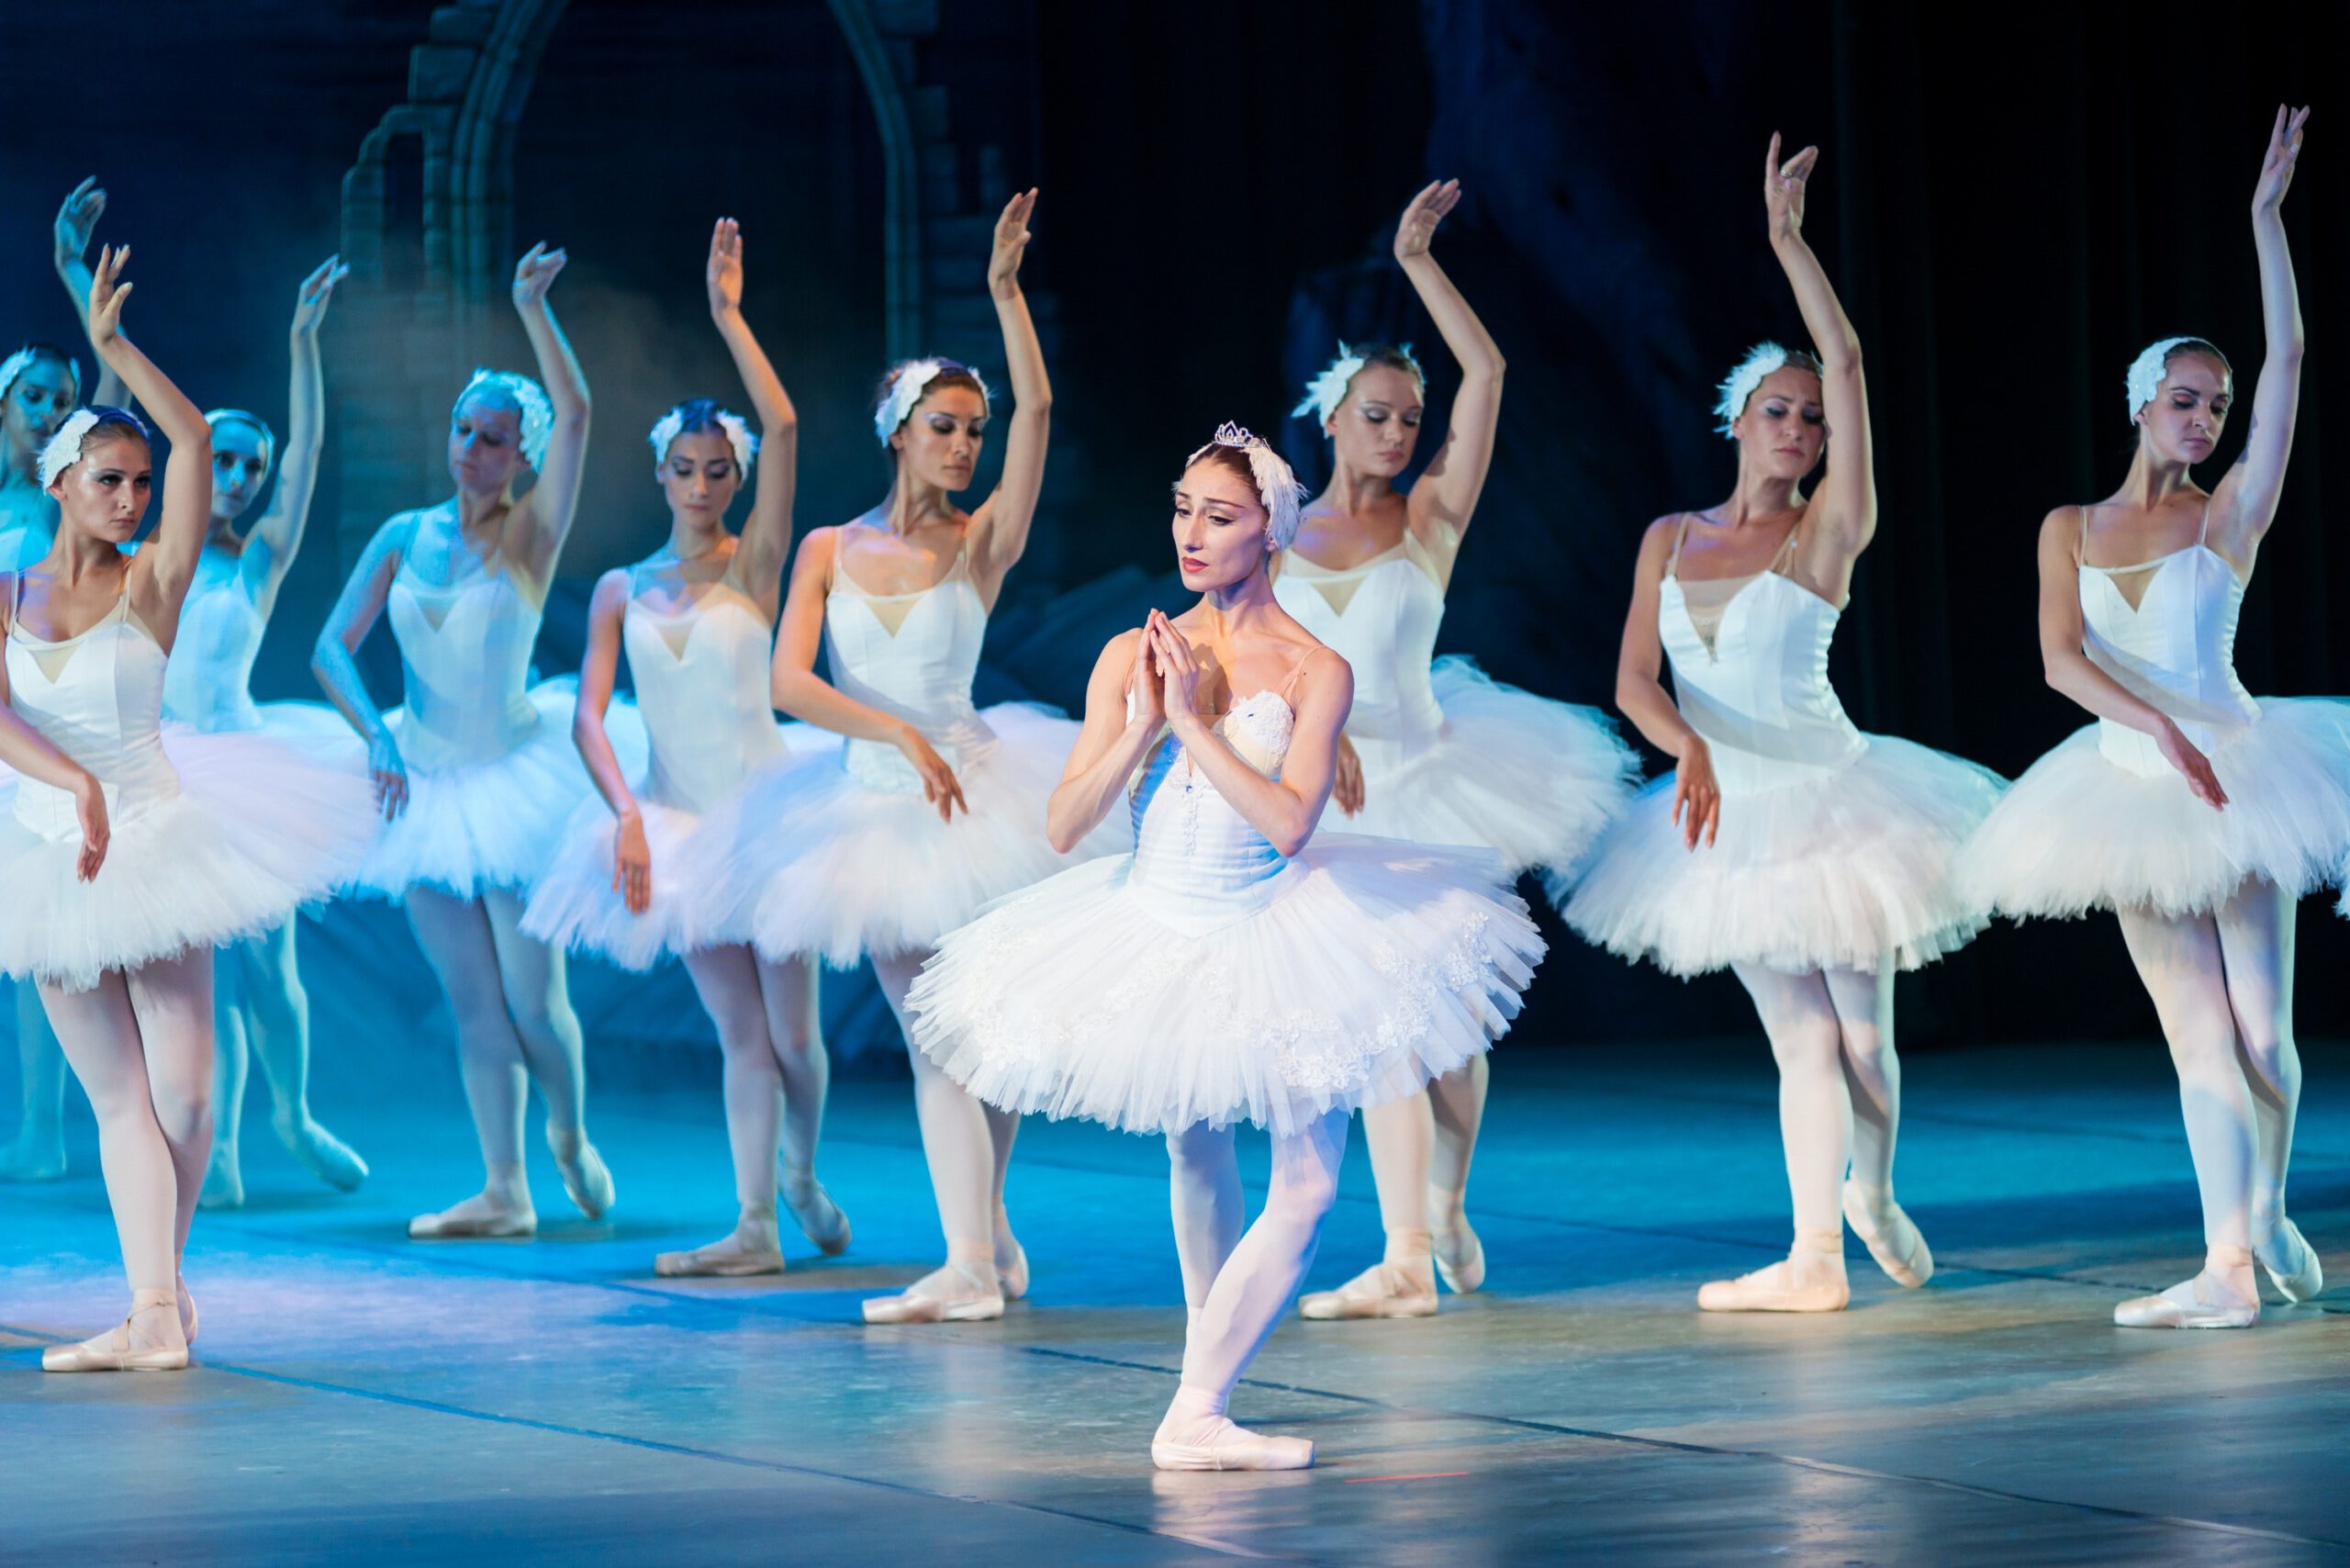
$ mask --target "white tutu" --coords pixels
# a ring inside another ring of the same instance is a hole
[[[328,896],[357,864],[377,823],[365,775],[256,734],[205,734],[170,726],[162,734],[163,751],[178,778],[179,793],[110,822],[108,852],[95,879],[77,880],[80,835],[44,838],[15,816],[12,781],[0,799],[0,974],[37,977],[79,990],[96,984],[102,972],[266,933],[286,921],[303,902]]]
[[[2260,718],[2208,755],[2230,803],[2217,811],[2194,798],[2183,778],[2171,771],[2144,776],[2116,765],[2100,753],[2098,724],[2083,727],[2033,764],[1965,845],[1961,873],[1971,896],[2009,916],[2077,917],[2092,908],[2148,907],[2171,916],[2207,912],[2225,902],[2248,878],[2264,879],[2298,895],[2341,879],[2350,847],[2350,702],[2320,699],[2259,699]]]
[[[1601,839],[1584,867],[1548,878],[1549,890],[1567,924],[1590,941],[1684,978],[1742,961],[1796,973],[1827,967],[1873,970],[1888,952],[1901,969],[1914,969],[1957,948],[1988,924],[1986,905],[1962,893],[1953,876],[1959,846],[1998,800],[2004,781],[1986,768],[1898,738],[1873,734],[1854,761],[1825,776],[1723,798],[1716,843],[1690,850],[1672,817],[1674,780],[1670,773],[1653,780]]]
[[[1024,704],[1003,704],[978,715],[995,737],[949,759],[968,809],[945,823],[907,769],[904,788],[878,787],[851,770],[860,756],[845,746],[834,755],[797,758],[755,777],[687,846],[683,874],[708,892],[713,923],[697,935],[705,943],[749,941],[770,961],[813,954],[837,968],[854,967],[862,958],[926,949],[990,904],[1077,862],[1120,849],[1129,841],[1123,819],[1108,821],[1071,855],[1056,854],[1046,837],[1046,808],[1080,725]],[[861,753],[868,762],[883,754],[876,745]]]
[[[596,792],[571,735],[576,679],[562,678],[535,684],[526,694],[539,722],[512,749],[487,762],[433,768],[409,764],[408,804],[383,830],[345,890],[397,900],[413,885],[430,885],[466,899],[491,888],[529,889],[555,857],[575,811]],[[607,713],[606,729],[623,768],[632,774],[640,769],[644,753],[643,731],[632,705],[615,700]],[[401,734],[403,713],[397,710],[386,717],[396,742]]]
[[[1395,767],[1375,769],[1366,752],[1365,804],[1361,812],[1329,819],[1346,831],[1427,844],[1487,846],[1500,852],[1511,874],[1537,866],[1565,868],[1577,861],[1611,819],[1629,802],[1640,761],[1597,711],[1542,698],[1492,679],[1465,656],[1437,660],[1431,678],[1444,715],[1444,735],[1434,745]]]
[[[1080,865],[1004,902],[945,939],[910,991],[916,1044],[979,1098],[1006,1110],[1088,1118],[1139,1134],[1247,1120],[1286,1135],[1325,1113],[1398,1099],[1474,1058],[1505,1031],[1544,946],[1491,850],[1427,847],[1345,834],[1319,835],[1279,874],[1284,883],[1268,903],[1237,905],[1233,921],[1204,932],[1167,924],[1128,879],[1129,855]]]

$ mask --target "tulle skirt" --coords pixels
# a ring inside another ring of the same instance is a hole
[[[1436,845],[1475,845],[1496,849],[1512,875],[1532,867],[1571,867],[1633,796],[1639,759],[1596,711],[1542,698],[1490,678],[1465,656],[1438,660],[1431,678],[1445,716],[1445,734],[1435,745],[1399,767],[1374,771],[1366,758],[1365,801],[1360,812],[1328,818],[1345,831]]]
[[[346,891],[398,900],[411,886],[429,885],[461,898],[473,898],[492,888],[527,890],[554,859],[575,811],[596,792],[571,735],[576,680],[563,678],[536,684],[527,694],[539,722],[514,748],[489,761],[439,768],[408,766],[409,796],[404,810],[386,825]],[[644,753],[643,733],[631,704],[615,700],[607,713],[607,730],[622,767],[632,773],[641,768]],[[390,718],[396,738],[400,728],[397,711]]]
[[[95,985],[103,972],[265,934],[289,918],[302,903],[329,896],[359,862],[378,823],[364,773],[258,734],[206,734],[167,727],[162,745],[180,781],[178,795],[122,810],[110,820],[108,851],[95,879],[78,880],[79,833],[51,840],[34,831],[14,815],[13,779],[0,786],[0,974],[43,979],[76,990]]]
[[[2208,912],[2225,902],[2247,879],[2264,879],[2297,895],[2342,880],[2350,845],[2350,702],[2321,699],[2260,699],[2260,718],[2208,755],[2230,803],[2218,811],[2196,799],[2178,774],[2141,775],[2109,761],[2100,751],[2097,723],[2077,731],[2027,770],[1965,846],[1963,875],[1971,896],[2009,916],[2073,917],[2094,908],[2147,907],[2171,916]]]
[[[889,956],[928,948],[991,902],[1078,862],[1125,847],[1129,829],[1117,812],[1070,856],[1055,853],[1046,837],[1046,807],[1080,726],[1027,705],[1005,703],[979,715],[994,736],[955,765],[968,810],[946,823],[917,790],[876,789],[843,765],[846,753],[799,758],[757,777],[690,842],[685,873],[707,892],[713,916],[705,940],[751,943],[771,962],[813,954],[835,968],[853,968],[864,956]]]
[[[2005,781],[1986,768],[1898,738],[1873,734],[1855,761],[1825,776],[1722,800],[1717,842],[1690,850],[1672,817],[1674,780],[1670,773],[1652,780],[1604,835],[1578,873],[1550,876],[1549,890],[1567,924],[1590,941],[1684,978],[1742,962],[1794,972],[1832,968],[1874,970],[1888,954],[1901,969],[1915,969],[1961,946],[1988,923],[1987,905],[1962,890],[1956,875],[1959,848],[1998,801]]]
[[[1279,874],[1287,881],[1269,902],[1206,932],[1166,923],[1145,890],[1129,886],[1130,856],[1103,857],[1068,870],[1005,902],[944,939],[909,993],[916,1044],[980,1099],[1006,1110],[1091,1119],[1128,1132],[1153,1133],[1246,1120],[1286,1135],[1327,1112],[1396,1100],[1476,1057],[1507,1028],[1544,946],[1494,853],[1335,834],[1317,837]]]

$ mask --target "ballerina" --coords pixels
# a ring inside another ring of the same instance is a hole
[[[1956,848],[1998,798],[2001,781],[1986,769],[1896,737],[1863,734],[1847,717],[1827,675],[1828,648],[1848,597],[1855,562],[1876,531],[1870,425],[1857,336],[1802,232],[1807,185],[1818,154],[1808,147],[1782,164],[1774,134],[1764,170],[1769,230],[1818,356],[1762,344],[1726,380],[1716,413],[1738,449],[1738,488],[1708,512],[1660,517],[1643,537],[1619,662],[1617,705],[1651,742],[1677,760],[1603,836],[1579,879],[1554,872],[1550,888],[1568,924],[1591,941],[1683,977],[1729,967],[1751,996],[1779,1070],[1779,1111],[1796,1236],[1787,1260],[1699,1291],[1704,1310],[1837,1311],[1848,1303],[1842,1223],[1848,1219],[1888,1277],[1914,1288],[1931,1277],[1931,1251],[1894,1197],[1892,1171],[1899,1113],[1899,1068],[1893,1039],[1893,975],[1953,951],[1988,923],[1986,910],[1954,885]],[[1833,436],[1835,455],[1812,496],[1801,488]],[[1669,656],[1678,706],[1658,679]]]
[[[2266,340],[2244,452],[2207,495],[2191,470],[2212,454],[2233,406],[2232,373],[2217,348],[2202,338],[2167,338],[2148,347],[2130,367],[2126,386],[2138,444],[2123,485],[2104,501],[2050,511],[2039,534],[2040,635],[2049,684],[2097,717],[2028,770],[1968,845],[1968,878],[2004,914],[2073,918],[2093,908],[2113,910],[2171,1050],[2201,1204],[2207,1260],[2194,1279],[2114,1308],[2117,1325],[2147,1327],[2247,1327],[2259,1316],[2255,1257],[2288,1301],[2304,1301],[2323,1288],[2321,1261],[2285,1211],[2285,1183],[2301,1077],[2291,1017],[2295,902],[2300,895],[2341,878],[2350,846],[2350,702],[2252,698],[2232,669],[2233,639],[2246,584],[2278,504],[2295,425],[2304,335],[2282,214],[2309,111],[2279,108],[2251,205]]]
[[[711,312],[751,397],[760,432],[707,398],[677,404],[655,426],[649,440],[672,520],[666,547],[634,566],[605,574],[594,589],[573,735],[601,797],[582,806],[556,858],[532,892],[522,931],[640,971],[668,957],[682,959],[716,1030],[723,1056],[727,1126],[740,1212],[733,1233],[715,1244],[656,1257],[661,1275],[749,1275],[783,1271],[776,1212],[780,1156],[782,1197],[805,1235],[828,1255],[846,1249],[851,1227],[812,1171],[829,1073],[818,1020],[815,964],[803,955],[769,963],[744,939],[713,940],[700,886],[679,874],[680,851],[706,816],[761,769],[784,764],[790,756],[769,704],[768,670],[796,487],[797,414],[741,311],[744,274],[739,225],[726,218],[714,227],[705,275]],[[625,649],[651,750],[644,772],[632,785],[621,767],[605,723],[619,659]],[[753,508],[739,537],[727,532],[724,516],[757,461]]]
[[[213,948],[281,924],[302,901],[326,895],[355,864],[374,823],[363,775],[252,734],[162,734],[166,662],[207,530],[211,431],[203,415],[120,331],[127,253],[105,250],[95,271],[86,315],[92,343],[171,438],[160,526],[144,550],[125,550],[147,513],[152,485],[151,445],[139,418],[117,408],[82,409],[63,422],[42,454],[40,472],[61,511],[57,540],[40,563],[0,580],[7,655],[0,666],[0,758],[18,772],[12,812],[0,824],[0,972],[37,980],[45,1008],[98,1120],[102,1166],[133,1300],[122,1325],[85,1341],[44,1350],[49,1372],[184,1369],[198,1323],[181,1270],[211,1139]]]
[[[1304,1280],[1335,1192],[1351,1111],[1407,1096],[1487,1049],[1513,1014],[1543,946],[1493,850],[1314,834],[1335,785],[1338,743],[1353,693],[1349,667],[1278,605],[1268,565],[1297,534],[1300,491],[1289,468],[1260,439],[1228,424],[1188,459],[1174,489],[1172,533],[1185,583],[1203,598],[1174,621],[1158,612],[1103,648],[1089,683],[1085,725],[1049,806],[1052,842],[1073,846],[1129,796],[1136,850],[1067,870],[947,936],[909,998],[923,1054],[1002,1111],[1083,1116],[1125,1131],[1165,1135],[1170,1157],[1171,1210],[1189,1314],[1181,1385],[1151,1444],[1159,1469],[1294,1469],[1313,1463],[1313,1442],[1241,1429],[1224,1414],[1230,1394]],[[1234,1125],[1245,1119],[1271,1132],[1273,1177],[1264,1209],[1245,1234]]]
[[[511,292],[544,386],[511,373],[476,372],[453,407],[447,450],[455,498],[392,518],[368,544],[317,639],[313,666],[328,694],[367,744],[369,767],[386,826],[353,882],[353,890],[400,900],[454,1020],[460,1065],[487,1175],[481,1193],[409,1222],[413,1238],[519,1237],[536,1233],[521,1146],[528,1082],[536,1084],[547,1104],[546,1137],[572,1203],[591,1220],[612,1206],[613,1182],[584,1127],[583,1038],[568,998],[563,952],[520,931],[527,887],[552,857],[573,811],[593,787],[568,739],[575,700],[572,682],[525,683],[547,588],[575,515],[591,410],[587,385],[545,297],[567,256],[536,244],[517,263]],[[368,694],[353,655],[386,609],[402,659],[406,707],[386,715]],[[513,493],[526,468],[538,476],[526,496]]]
[[[1295,546],[1276,555],[1275,593],[1283,609],[1349,663],[1358,684],[1338,753],[1333,798],[1352,831],[1424,843],[1485,845],[1499,851],[1512,877],[1535,867],[1571,867],[1628,798],[1639,759],[1595,711],[1546,700],[1489,679],[1466,657],[1432,658],[1449,582],[1492,460],[1505,364],[1500,351],[1430,251],[1434,231],[1460,198],[1457,181],[1428,185],[1410,203],[1398,224],[1393,252],[1463,372],[1440,450],[1407,493],[1393,484],[1413,459],[1424,416],[1424,375],[1408,345],[1347,347],[1309,386],[1292,417],[1314,414],[1333,443],[1330,486],[1304,509]],[[1487,1098],[1489,1062],[1483,1053],[1419,1092],[1363,1113],[1386,1238],[1384,1259],[1337,1290],[1304,1295],[1299,1308],[1308,1319],[1432,1316],[1438,1274],[1457,1294],[1480,1289],[1485,1274],[1484,1252],[1464,1214],[1466,1182]]]
[[[989,612],[1024,549],[1044,474],[1051,394],[1040,345],[1017,279],[1037,193],[1012,197],[996,226],[989,270],[1015,400],[1000,486],[968,513],[953,498],[969,484],[990,410],[986,386],[968,365],[933,358],[897,365],[885,382],[873,426],[895,469],[889,497],[854,522],[811,531],[798,546],[778,632],[771,693],[777,708],[845,738],[838,753],[763,774],[695,835],[685,878],[711,893],[717,931],[778,965],[807,955],[845,969],[867,958],[902,1030],[907,990],[937,939],[991,902],[1071,863],[1045,839],[1044,807],[1077,725],[1018,703],[975,710],[970,692]],[[913,1051],[917,1114],[948,1260],[899,1295],[864,1303],[867,1323],[991,1319],[1026,1291],[1028,1271],[1002,1201],[1017,1117],[990,1110]],[[831,681],[812,673],[820,644],[827,647]],[[1116,846],[1102,839],[1071,852],[1100,853]]]

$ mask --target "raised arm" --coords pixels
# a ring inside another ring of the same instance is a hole
[[[1425,546],[1448,561],[1472,519],[1494,452],[1505,359],[1468,302],[1433,256],[1430,247],[1436,228],[1460,199],[1458,181],[1434,182],[1416,195],[1398,223],[1393,252],[1459,366],[1462,379],[1450,411],[1442,445],[1410,492],[1407,508],[1410,524]]]
[[[527,526],[526,556],[535,576],[550,577],[576,515],[591,412],[590,398],[585,377],[545,297],[568,259],[565,252],[536,244],[517,263],[511,297],[532,347],[540,380],[553,407],[554,424],[536,483],[517,509]]]
[[[1620,643],[1616,693],[1617,706],[1651,745],[1677,760],[1673,820],[1681,825],[1686,846],[1694,850],[1699,842],[1712,843],[1718,828],[1720,796],[1711,766],[1709,745],[1689,722],[1662,684],[1663,653],[1658,628],[1662,579],[1683,520],[1677,515],[1656,519],[1646,531],[1637,562],[1634,588]]]
[[[312,668],[326,694],[369,748],[369,766],[380,809],[387,819],[398,814],[407,802],[408,784],[404,765],[382,713],[368,690],[354,656],[383,610],[393,578],[416,526],[413,514],[403,514],[387,522],[370,542],[330,611],[314,644]]]
[[[1841,582],[1874,536],[1877,510],[1873,474],[1873,454],[1859,339],[1821,265],[1802,234],[1807,181],[1818,162],[1818,148],[1807,147],[1782,164],[1780,137],[1774,132],[1766,159],[1765,197],[1772,247],[1789,280],[1822,370],[1823,405],[1832,447],[1826,472],[1810,505],[1809,548],[1829,552],[1834,570],[1813,573],[1821,582]]]
[[[1339,737],[1354,697],[1351,669],[1341,656],[1326,648],[1315,651],[1300,672],[1292,699],[1294,721],[1292,739],[1278,778],[1268,778],[1237,755],[1221,734],[1195,709],[1198,660],[1185,636],[1161,613],[1154,610],[1146,633],[1153,639],[1152,656],[1162,671],[1162,702],[1174,734],[1221,796],[1283,856],[1295,855],[1310,840],[1333,790]]]
[[[710,309],[749,396],[761,431],[753,507],[742,532],[734,565],[735,575],[768,615],[774,617],[781,592],[781,575],[789,555],[796,488],[797,415],[781,381],[740,311],[744,276],[742,242],[736,219],[722,218],[714,228],[706,272]]]
[[[1068,854],[1109,814],[1166,727],[1160,674],[1150,655],[1152,642],[1147,628],[1123,633],[1105,645],[1089,682],[1083,726],[1047,808],[1047,838],[1058,852]]]
[[[93,177],[86,178],[70,193],[62,205],[53,225],[53,263],[86,334],[88,324],[88,298],[93,276],[84,258],[97,221],[106,207],[107,196]],[[124,400],[122,383],[112,367],[100,361],[97,382],[85,401],[95,406],[120,406]]]
[[[2216,808],[2225,806],[2227,798],[2207,759],[2167,714],[2131,691],[2088,658],[2085,650],[2084,623],[2080,604],[2079,570],[2086,514],[2082,508],[2067,507],[2050,512],[2043,521],[2038,545],[2039,628],[2046,684],[2094,715],[2154,736],[2165,758],[2185,777],[2193,794]]]
[[[316,486],[323,435],[323,386],[318,335],[334,287],[349,272],[331,256],[301,283],[289,331],[289,417],[283,449],[277,455],[277,475],[269,505],[249,537],[246,554],[249,561],[259,552],[258,601],[266,609],[299,550]]]
[[[120,279],[129,251],[105,248],[92,279],[87,318],[93,347],[144,407],[171,444],[163,477],[160,519],[152,538],[135,556],[132,580],[133,603],[159,631],[176,626],[177,611],[193,577],[209,526],[211,489],[211,431],[200,410],[119,330],[123,308],[135,286]],[[148,599],[139,598],[142,574]]]
[[[1013,405],[1001,482],[974,515],[969,536],[972,571],[984,599],[990,603],[1004,577],[1024,554],[1043,480],[1048,440],[1051,391],[1038,336],[1018,282],[1018,271],[1031,236],[1027,227],[1039,194],[1034,188],[1011,199],[998,219],[987,279],[1002,328]]]
[[[2215,492],[2211,505],[2233,559],[2245,560],[2273,522],[2281,492],[2297,418],[2304,336],[2294,271],[2280,209],[2295,171],[2309,108],[2291,111],[2279,106],[2252,204],[2252,218],[2262,294],[2265,352],[2251,403],[2252,421],[2242,453]]]

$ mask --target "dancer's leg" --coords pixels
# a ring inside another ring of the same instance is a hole
[[[484,1164],[487,1181],[481,1193],[437,1215],[420,1215],[410,1223],[411,1236],[529,1235],[536,1224],[525,1177],[521,1143],[526,1080],[522,1047],[507,1007],[490,917],[481,903],[420,885],[408,890],[405,902],[408,921],[451,1009],[463,1081]]]
[[[2287,1215],[2285,1190],[2302,1077],[2291,1015],[2295,954],[2295,900],[2273,882],[2248,882],[2216,915],[2241,1062],[2251,1098],[2255,1135],[2255,1166],[2248,1215],[2253,1246],[2283,1292],[2293,1300],[2307,1299],[2323,1287],[2319,1260]]]
[[[2258,1147],[2251,1092],[2246,1086],[2218,923],[2210,915],[2173,917],[2131,909],[2119,915],[2125,942],[2160,1021],[2178,1077],[2182,1112],[2201,1200],[2207,1258],[2202,1274],[2162,1295],[2122,1304],[2116,1319],[2132,1326],[2187,1326],[2168,1319],[2220,1317],[2232,1326],[2248,1325],[2256,1316],[2256,1290],[2252,1272],[2249,1213]]]
[[[520,931],[525,901],[511,889],[493,888],[481,900],[491,925],[506,1011],[512,1021],[528,1072],[547,1106],[546,1137],[569,1197],[587,1218],[599,1218],[615,1201],[611,1176],[587,1136],[584,1124],[585,1070],[583,1033],[568,998],[566,961],[563,950]]]
[[[215,1033],[215,1136],[199,1202],[204,1208],[241,1207],[245,1199],[241,1163],[241,1111],[249,1079],[249,1037],[239,969],[230,948],[216,957]]]
[[[296,937],[297,918],[290,917],[269,933],[237,944],[224,952],[223,963],[233,966],[252,1050],[273,1094],[273,1129],[290,1152],[324,1182],[341,1191],[354,1191],[369,1173],[363,1159],[314,1119],[308,1099],[310,1056],[309,1004],[298,970]]]
[[[155,1118],[171,1151],[176,1182],[174,1277],[196,1212],[214,1132],[213,1089],[214,953],[201,946],[141,966],[126,973],[128,994],[137,1024]]]
[[[1429,1090],[1435,1134],[1427,1199],[1436,1263],[1449,1288],[1463,1294],[1479,1289],[1485,1274],[1482,1246],[1464,1215],[1466,1185],[1486,1105],[1490,1076],[1490,1058],[1482,1053],[1466,1065],[1434,1081]]]
[[[1437,1309],[1428,1191],[1437,1129],[1431,1094],[1426,1090],[1362,1112],[1384,1235],[1382,1260],[1336,1289],[1305,1294],[1299,1303],[1301,1316],[1314,1320],[1433,1316]]]
[[[1246,1216],[1233,1128],[1197,1124],[1167,1136],[1170,1174],[1170,1213],[1189,1316],[1193,1319],[1205,1305],[1217,1276],[1240,1239]]]
[[[1895,969],[1889,954],[1873,971],[1833,969],[1823,973],[1841,1035],[1841,1064],[1852,1115],[1851,1174],[1843,1191],[1843,1212],[1883,1270],[1898,1283],[1914,1288],[1924,1284],[1934,1271],[1931,1255],[1917,1227],[1895,1199],[1892,1172],[1899,1122],[1900,1065],[1895,1044],[1893,1009]]]
[[[8,1144],[0,1147],[0,1181],[45,1181],[62,1178],[67,1170],[62,1127],[67,1062],[44,1008],[40,991],[30,980],[13,983],[20,1076],[20,1114],[17,1133]]]
[[[660,1254],[655,1270],[665,1275],[778,1272],[783,1269],[775,1209],[777,1167],[785,1092],[776,1052],[769,1038],[767,1014],[755,958],[747,946],[735,945],[697,950],[685,955],[684,965],[717,1032],[723,1062],[723,1098],[739,1214],[734,1232],[722,1240],[689,1251]]]
[[[1818,971],[1797,974],[1741,963],[1732,969],[1753,1001],[1778,1069],[1783,1152],[1794,1213],[1794,1242],[1787,1260],[1730,1281],[1708,1282],[1699,1293],[1699,1305],[1708,1310],[1840,1311],[1849,1295],[1842,1262],[1841,1184],[1851,1157],[1852,1115],[1843,1065],[1842,1031],[1826,978]]]
[[[780,1137],[780,1195],[806,1237],[829,1256],[845,1250],[852,1238],[848,1221],[814,1175],[814,1164],[829,1090],[829,1060],[821,1028],[818,966],[812,958],[801,958],[781,962],[757,961],[757,980],[766,1015],[767,1035],[783,1087],[783,1114]]]

